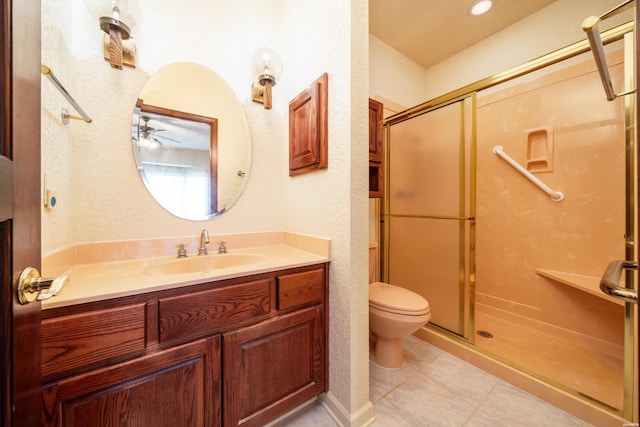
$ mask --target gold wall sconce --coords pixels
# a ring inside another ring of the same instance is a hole
[[[252,101],[264,104],[265,109],[272,109],[272,88],[281,77],[283,70],[282,61],[276,52],[272,49],[266,47],[262,47],[253,54],[252,63],[254,70],[258,76],[258,82],[253,83],[252,88]]]
[[[90,13],[99,20],[100,28],[106,33],[104,44],[104,58],[109,61],[111,67],[121,70],[123,65],[135,67],[136,57],[136,52],[135,45],[131,39],[133,35],[132,31],[138,28],[141,22],[141,12],[136,0],[84,0],[86,6]]]

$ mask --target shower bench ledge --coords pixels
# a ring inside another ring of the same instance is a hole
[[[600,279],[599,277],[588,276],[571,273],[557,271],[537,268],[536,273],[541,276],[551,279],[555,281],[585,292],[613,303],[620,305],[624,305],[624,301],[613,298],[602,292],[599,287]],[[619,285],[624,286],[624,282]]]

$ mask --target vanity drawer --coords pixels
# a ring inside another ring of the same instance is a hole
[[[42,371],[43,378],[48,378],[60,373],[77,371],[83,367],[110,360],[120,359],[128,355],[144,351],[145,347],[145,309],[146,303],[137,303],[121,307],[104,309],[52,318],[43,320],[41,325]]]
[[[159,317],[159,342],[211,333],[231,324],[270,313],[271,305],[270,279],[257,281],[159,299],[158,303]]]
[[[277,276],[277,306],[278,310],[287,309],[317,303],[322,303],[324,295],[325,273],[325,269],[318,269],[297,273]]]

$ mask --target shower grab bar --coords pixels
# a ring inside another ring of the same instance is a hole
[[[586,33],[596,64],[608,101],[612,101],[617,97],[627,95],[635,92],[635,89],[616,94],[611,80],[605,55],[604,48],[597,25],[602,20],[606,19],[619,13],[628,7],[634,0],[628,0],[599,17],[591,16],[585,19],[582,24],[582,28]]]
[[[634,261],[625,261],[619,260],[610,262],[601,279],[599,286],[602,292],[613,297],[624,300],[626,302],[637,304],[638,300],[638,291],[619,286],[620,279],[623,269],[629,269],[638,270],[638,263]]]
[[[61,114],[63,123],[68,124],[70,119],[79,120],[83,120],[87,123],[91,123],[92,120],[69,93],[64,87],[60,81],[58,80],[49,67],[45,65],[41,65],[41,74],[45,75],[65,98],[66,98],[73,107],[82,117],[70,115],[66,109],[62,109],[62,113]]]
[[[492,151],[493,153],[497,155],[503,159],[533,183],[547,194],[555,202],[561,202],[564,198],[564,194],[561,192],[553,190],[532,174],[507,154],[503,150],[503,146],[495,146]]]

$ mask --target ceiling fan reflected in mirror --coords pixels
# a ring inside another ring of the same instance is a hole
[[[140,119],[143,123],[138,125],[138,145],[142,147],[153,148],[160,147],[164,145],[161,140],[169,141],[180,144],[183,142],[163,135],[157,134],[159,132],[165,132],[167,129],[159,129],[152,127],[149,123],[151,117],[142,115]]]
[[[140,120],[144,122],[142,125],[139,121],[138,130],[138,145],[142,147],[155,148],[163,144],[155,137],[155,133],[163,131],[166,129],[156,129],[152,127],[148,123],[150,119],[148,116],[141,116]]]

